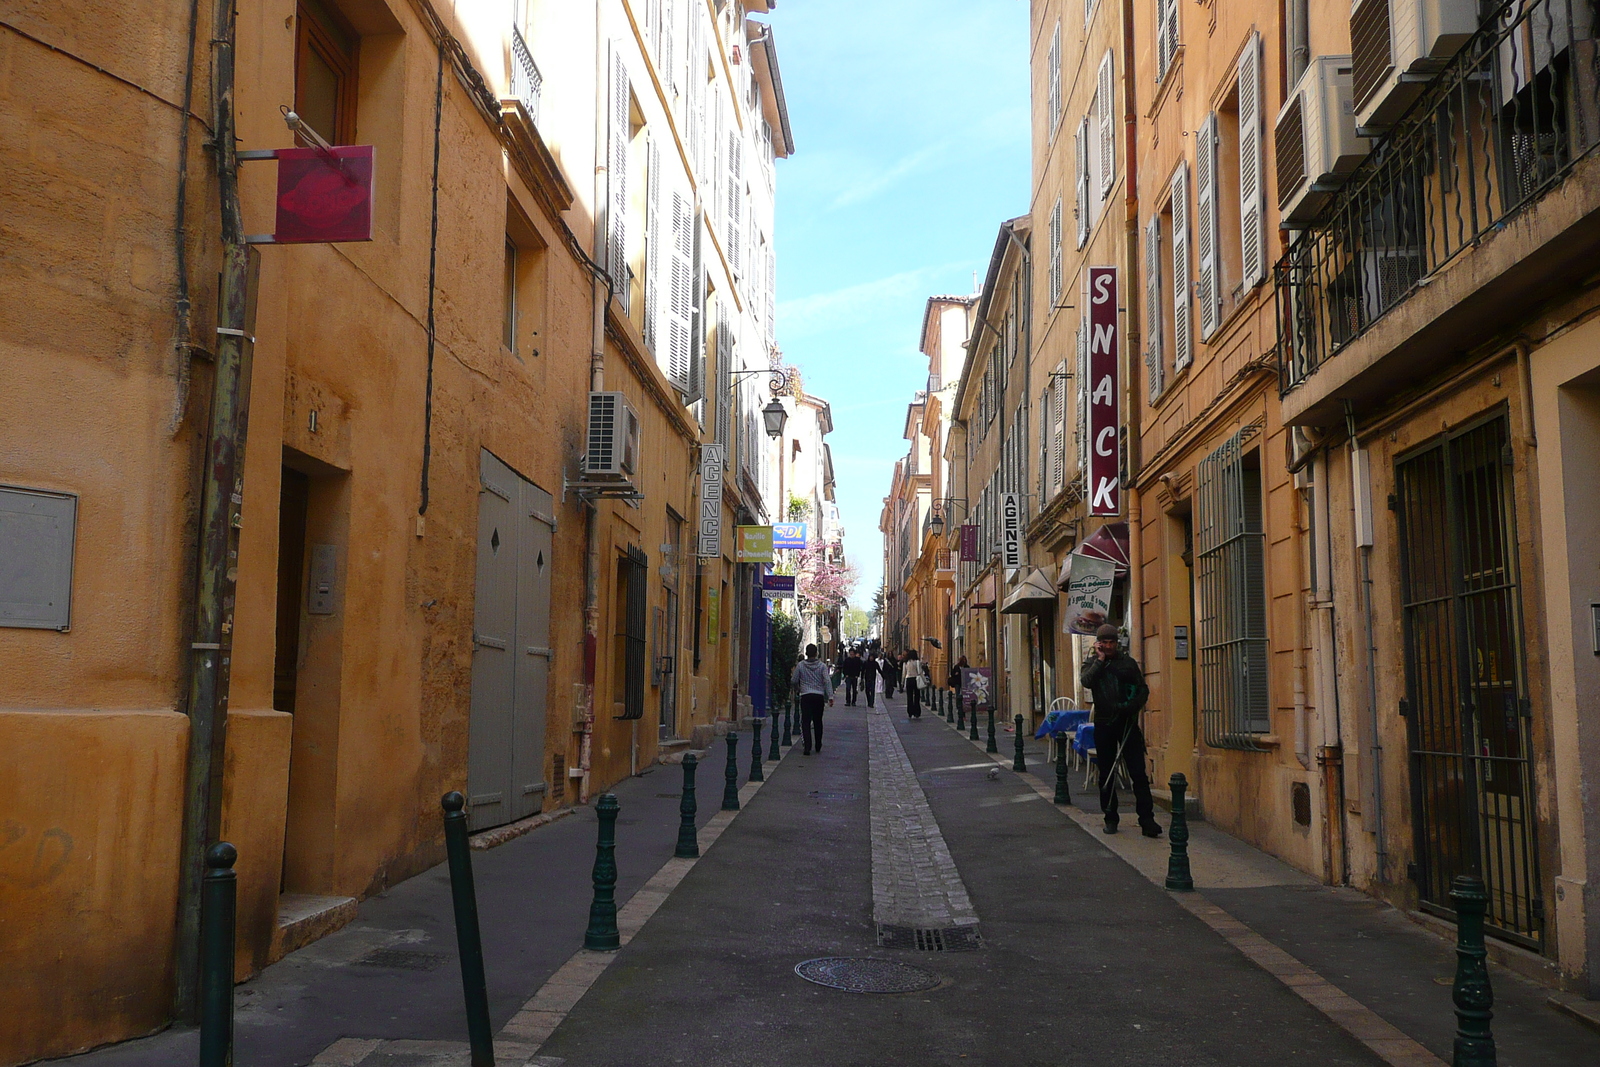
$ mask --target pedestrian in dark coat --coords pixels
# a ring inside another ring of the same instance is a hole
[[[862,671],[862,660],[853,647],[840,663],[840,671],[843,676],[845,692],[845,702],[847,706],[854,706],[856,702],[858,682]]]
[[[877,687],[879,682],[880,667],[877,658],[870,653],[862,658],[861,679],[861,688],[865,694],[868,708],[874,707]]]
[[[1149,690],[1138,662],[1122,650],[1117,627],[1107,624],[1097,628],[1095,649],[1080,670],[1080,683],[1093,694],[1096,759],[1100,781],[1100,800],[1106,834],[1117,833],[1119,820],[1116,769],[1119,762],[1125,767],[1132,785],[1139,824],[1145,837],[1159,837],[1163,831],[1155,819],[1150,786],[1145,767],[1146,745],[1139,723],[1139,714],[1148,699]]]

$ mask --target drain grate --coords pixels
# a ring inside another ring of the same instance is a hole
[[[940,928],[921,928],[881,924],[877,927],[877,937],[880,947],[921,951],[944,952],[976,951],[982,947],[982,940],[976,925],[968,925]]]
[[[432,971],[451,958],[446,955],[402,948],[378,948],[353,961],[359,965],[392,969],[420,971]]]
[[[795,973],[806,980],[829,988],[858,993],[896,994],[926,991],[938,987],[944,981],[938,975],[924,969],[895,961],[871,958],[851,958],[829,957],[804,961],[795,967]]]

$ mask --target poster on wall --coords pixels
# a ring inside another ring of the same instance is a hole
[[[1118,287],[1116,267],[1090,267],[1088,271],[1089,337],[1089,400],[1088,417],[1089,471],[1088,476],[1089,516],[1112,516],[1120,513],[1120,487],[1121,451],[1119,417],[1120,412]]]
[[[970,706],[993,706],[993,669],[988,667],[969,667],[961,667],[962,699]]]
[[[1093,635],[1096,629],[1108,621],[1110,600],[1117,567],[1113,562],[1073,552],[1070,558],[1071,566],[1065,610],[1063,616],[1063,633]]]
[[[721,590],[714,586],[707,591],[706,614],[706,644],[715,645],[719,643],[721,622],[720,613]]]
[[[725,445],[717,444],[702,445],[700,514],[697,536],[697,554],[701,559],[718,558],[722,552],[722,501]]]

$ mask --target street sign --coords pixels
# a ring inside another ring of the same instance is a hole
[[[765,596],[774,599],[784,599],[796,597],[796,577],[792,575],[767,574],[762,577],[762,590]]]
[[[725,445],[717,444],[705,444],[701,451],[701,498],[698,537],[698,556],[703,559],[720,557],[722,550],[722,506]]]
[[[960,561],[964,563],[979,562],[978,535],[978,527],[974,524],[968,524],[960,527]]]
[[[1119,330],[1117,269],[1113,267],[1089,267],[1088,275],[1089,335],[1088,428],[1090,457],[1088,482],[1089,504],[1088,514],[1092,516],[1112,516],[1120,514],[1120,435]]]
[[[774,559],[773,554],[773,530],[771,526],[741,526],[737,527],[736,563],[772,563]]]
[[[273,150],[278,164],[275,231],[272,244],[370,241],[372,231],[373,145],[320,148],[290,148]]]

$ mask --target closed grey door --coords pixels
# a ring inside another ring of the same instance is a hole
[[[549,600],[553,520],[550,497],[486,450],[480,458],[480,500],[468,765],[469,828],[478,829],[510,822],[539,810],[546,787],[543,776],[546,691],[549,674]]]

